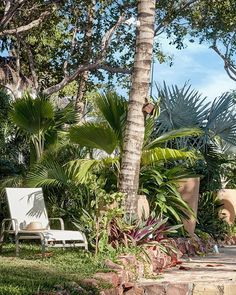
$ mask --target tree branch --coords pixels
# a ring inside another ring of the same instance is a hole
[[[188,1],[178,9],[176,11],[174,14],[168,13],[167,14],[162,20],[160,24],[156,27],[155,32],[155,36],[158,36],[161,29],[168,24],[169,24],[175,20],[177,15],[181,13],[184,10],[189,7],[193,4],[199,0],[190,0],[192,1]]]
[[[233,80],[236,81],[236,64],[235,64],[231,61],[229,56],[228,55],[229,49],[229,45],[230,44],[226,45],[226,52],[225,54],[221,53],[221,52],[218,48],[215,41],[211,47],[210,48],[214,50],[221,59],[223,60],[224,64],[224,68],[229,77]]]
[[[118,67],[113,67],[109,65],[103,64],[101,65],[100,65],[99,69],[101,69],[107,71],[111,73],[116,73],[129,74],[129,76],[132,72],[132,70],[130,69]]]
[[[125,17],[122,15],[121,15],[118,20],[116,24],[106,32],[102,39],[101,46],[101,48],[100,59],[104,59],[106,52],[109,46],[113,35],[117,28],[125,21]]]
[[[76,36],[78,31],[77,24],[77,20],[75,26],[73,33],[72,39],[71,42],[71,46],[70,51],[63,65],[63,68],[64,76],[68,76],[68,67],[69,59],[73,53],[76,43]]]
[[[17,10],[18,9],[28,0],[20,0],[16,2],[15,5],[11,6],[11,1],[7,1],[5,8],[4,15],[0,21],[0,26],[3,30],[6,27],[11,20]]]
[[[20,41],[26,49],[27,50],[27,54],[29,63],[29,67],[31,72],[33,83],[35,90],[37,91],[39,87],[38,80],[38,78],[35,67],[34,58],[33,54],[30,48],[22,38],[20,38]]]
[[[74,73],[69,76],[67,75],[57,84],[50,87],[44,90],[43,89],[43,94],[50,95],[60,90],[68,84],[73,81],[82,73],[86,71],[89,71],[97,69],[104,67],[107,71],[109,67],[111,71],[114,68],[103,65],[103,63],[106,52],[110,44],[110,42],[115,31],[125,20],[124,16],[120,16],[116,24],[104,34],[101,44],[101,48],[100,52],[101,52],[98,57],[93,63],[89,64],[80,65]]]
[[[82,73],[86,71],[89,71],[98,69],[102,69],[108,71],[112,73],[117,73],[130,74],[131,72],[132,71],[127,69],[121,68],[113,68],[112,66],[100,64],[99,62],[91,64],[79,66],[75,72],[75,73],[70,76],[65,76],[62,80],[62,81],[57,84],[50,87],[44,90],[43,91],[44,94],[49,95],[59,91],[60,90],[68,84],[73,81]]]
[[[38,19],[35,20],[31,22],[26,25],[21,26],[17,28],[11,29],[0,31],[0,38],[1,36],[10,35],[15,35],[29,30],[37,26],[41,23],[42,23],[45,17],[49,16],[52,12],[53,11],[46,11],[42,13],[41,14]]]

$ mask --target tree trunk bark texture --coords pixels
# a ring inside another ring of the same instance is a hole
[[[132,75],[132,81],[129,101],[129,105],[125,135],[123,153],[121,163],[121,170],[119,180],[119,190],[126,193],[126,201],[125,205],[127,213],[131,214],[136,212],[137,208],[137,195],[139,184],[140,162],[144,137],[145,125],[145,117],[142,109],[148,98],[150,81],[151,67],[153,49],[154,35],[155,9],[155,0],[140,0],[138,3],[138,15],[137,28],[136,49],[133,72]]]

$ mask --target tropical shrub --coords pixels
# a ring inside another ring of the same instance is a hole
[[[101,150],[103,153],[93,159],[75,161],[70,165],[76,165],[81,168],[77,175],[79,178],[80,172],[85,178],[87,169],[87,174],[99,171],[100,175],[106,175],[110,178],[107,171],[112,172],[113,179],[109,184],[115,189],[117,182],[114,176],[118,178],[120,162],[120,156],[122,152],[124,130],[127,114],[127,102],[116,94],[112,93],[107,93],[102,95],[97,96],[95,102],[99,115],[95,118],[93,122],[89,122],[79,126],[75,126],[70,129],[70,137],[71,141],[83,147],[90,148],[94,151]],[[196,155],[193,151],[181,150],[167,148],[162,146],[168,141],[177,138],[181,138],[182,136],[197,135],[201,133],[200,129],[192,128],[190,129],[186,128],[178,130],[173,130],[158,137],[153,140],[151,136],[154,126],[154,118],[146,117],[145,136],[141,161],[142,170],[141,174],[141,178],[145,179],[145,174],[151,174],[153,191],[150,189],[149,195],[152,195],[152,199],[159,200],[152,208],[157,209],[158,213],[163,213],[180,222],[182,216],[186,216],[186,211],[191,211],[187,205],[180,197],[174,185],[166,185],[168,192],[164,192],[164,187],[163,185],[162,196],[158,191],[161,184],[154,180],[158,172],[154,169],[159,169],[157,163],[171,161],[175,161],[183,159],[195,159]],[[178,208],[178,213],[170,208],[170,202],[165,208],[165,202],[167,199],[163,198],[164,193],[169,194],[168,200],[171,200],[172,205],[176,202],[175,208]],[[149,176],[141,183],[140,190],[145,193],[149,193],[144,184]]]
[[[21,134],[30,141],[31,145],[31,160],[32,164],[35,160],[40,160],[42,156],[45,149],[54,144],[59,140],[60,136],[64,135],[61,131],[66,131],[62,129],[66,123],[75,123],[75,112],[71,103],[62,109],[56,109],[56,108],[47,96],[40,95],[34,99],[27,93],[24,97],[13,102],[12,107],[10,114],[11,119],[16,126]]]
[[[188,205],[182,198],[178,190],[178,179],[189,177],[192,174],[186,168],[181,166],[169,168],[170,169],[165,168],[163,164],[146,166],[141,168],[140,183],[140,191],[145,194],[148,198],[151,210],[155,211],[157,215],[164,216],[168,216],[171,224],[181,223],[183,219],[188,219],[190,214],[193,213],[191,209]]]
[[[198,229],[209,234],[209,235],[217,241],[218,240],[223,240],[225,237],[230,231],[230,227],[225,220],[221,219],[219,214],[223,204],[222,203],[215,192],[205,192],[199,197],[198,211],[197,216],[198,214],[198,221],[196,227]]]
[[[194,137],[190,136],[174,139],[167,143],[167,147],[184,148],[193,148],[199,151],[204,158],[198,161],[197,160],[196,173],[202,175],[201,186],[201,192],[217,190],[222,188],[222,169],[225,163],[228,163],[229,158],[224,155],[229,152],[232,146],[236,146],[236,114],[234,109],[235,103],[235,92],[227,92],[216,98],[212,103],[206,101],[206,98],[186,84],[182,87],[173,86],[169,87],[164,83],[163,87],[158,87],[158,96],[160,99],[160,106],[162,111],[156,120],[153,138],[160,136],[160,134],[179,128],[192,127],[198,128],[202,130],[202,134]]]

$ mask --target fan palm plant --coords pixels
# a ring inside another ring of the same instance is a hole
[[[153,137],[158,137],[163,133],[179,128],[192,127],[202,129],[202,135],[194,138],[190,137],[179,138],[172,141],[172,145],[168,144],[171,148],[173,145],[181,148],[188,147],[197,149],[201,152],[204,158],[204,162],[200,162],[197,168],[199,173],[205,176],[202,182],[202,188],[215,190],[221,188],[222,184],[220,178],[220,172],[225,161],[225,154],[231,147],[236,145],[236,124],[235,101],[235,93],[225,93],[216,99],[211,103],[206,101],[198,92],[191,89],[191,86],[185,85],[181,89],[176,86],[168,87],[164,82],[164,86],[158,88],[158,94],[162,111],[155,124],[155,129]]]
[[[200,128],[202,131],[202,135],[194,140],[190,137],[183,140],[177,140],[176,142],[181,149],[187,146],[191,146],[195,148],[204,150],[205,146],[208,144],[212,144],[220,138],[224,144],[236,145],[236,114],[234,110],[235,102],[235,93],[225,93],[216,99],[211,103],[206,101],[206,97],[202,97],[197,91],[191,89],[186,83],[181,89],[176,86],[168,87],[164,82],[164,86],[157,88],[158,92],[158,96],[160,99],[161,112],[155,123],[155,130],[154,135],[158,137],[162,133],[180,128]]]
[[[95,101],[96,106],[98,109],[99,115],[96,121],[92,123],[90,121],[79,126],[75,126],[70,129],[70,137],[71,141],[78,144],[83,147],[84,146],[94,149],[98,149],[104,151],[106,154],[115,155],[122,153],[124,130],[127,117],[127,107],[128,105],[126,100],[113,93],[108,93],[104,94],[98,94]],[[151,141],[149,135],[153,132],[154,119],[150,117],[146,120],[146,134],[143,148],[142,163],[146,165],[161,160],[173,160],[190,158],[194,158],[195,156],[193,152],[173,149],[162,148],[163,143],[171,139],[186,136],[193,136],[201,134],[201,131],[197,128],[186,128],[173,131]]]
[[[57,110],[47,96],[40,95],[34,99],[27,93],[23,98],[17,100],[12,104],[12,108],[10,112],[10,116],[13,122],[18,128],[19,132],[29,139],[34,149],[31,149],[31,155],[35,152],[37,161],[42,157],[45,147],[51,144],[55,144],[59,136],[59,132],[66,123],[75,123],[75,113],[71,104],[67,106],[61,110]],[[64,134],[61,131],[60,135],[62,136]]]

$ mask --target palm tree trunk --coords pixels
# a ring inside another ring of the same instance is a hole
[[[137,30],[136,49],[131,89],[129,100],[129,105],[125,135],[123,153],[121,161],[121,170],[119,178],[119,190],[126,193],[126,201],[125,205],[127,213],[132,214],[136,212],[137,208],[137,196],[139,184],[140,163],[145,127],[145,117],[142,109],[148,98],[150,81],[151,67],[153,49],[154,35],[155,7],[155,0],[138,0],[138,15]]]

